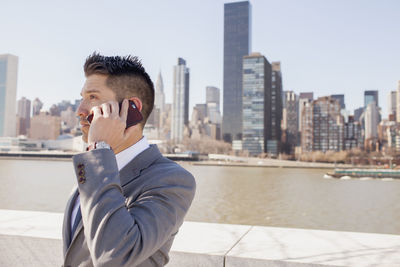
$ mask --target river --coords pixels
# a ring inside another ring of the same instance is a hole
[[[180,163],[196,177],[197,189],[195,199],[185,220],[206,222],[317,229],[396,234],[400,234],[400,180],[353,180],[324,179],[323,175],[328,170],[312,169],[247,167],[197,166],[188,163]],[[12,160],[0,159],[0,209],[33,210],[57,212],[63,212],[66,202],[75,182],[74,173],[71,161],[33,160]]]

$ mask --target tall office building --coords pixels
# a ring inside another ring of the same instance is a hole
[[[207,116],[211,122],[217,124],[221,124],[222,120],[220,110],[220,92],[219,88],[214,87],[210,86],[206,86],[206,98],[207,112]]]
[[[344,123],[343,118],[340,113],[340,103],[330,97],[321,97],[311,103],[307,103],[302,114],[303,127],[302,132],[302,152],[317,151],[321,151],[325,152],[329,150],[334,151],[338,151],[343,150],[344,134]]]
[[[223,139],[228,142],[235,140],[240,140],[242,136],[242,122],[240,118],[242,118],[242,97],[243,93],[242,84],[243,56],[249,55],[251,48],[251,4],[247,1],[242,2],[226,3],[224,6],[224,53],[223,86],[223,124],[222,129],[223,135]]]
[[[397,105],[397,91],[390,91],[388,97],[388,114],[389,120],[391,120],[396,121]]]
[[[361,148],[363,145],[362,133],[361,129],[362,130],[360,122],[354,120],[354,116],[349,116],[348,119],[348,123],[347,121],[344,125],[344,141],[343,146],[344,144],[344,150],[350,150],[356,148]]]
[[[365,139],[373,139],[378,137],[378,135],[377,131],[379,122],[380,122],[379,109],[374,101],[371,101],[367,106],[365,110],[365,116],[364,114],[365,124]]]
[[[216,103],[217,105],[218,110],[219,110],[220,104],[220,92],[219,88],[211,86],[207,86],[206,89],[206,103]]]
[[[335,95],[331,95],[331,98],[338,100],[340,105],[341,109],[345,109],[345,105],[344,94],[333,94]]]
[[[340,113],[340,105],[338,101],[329,97],[321,97],[313,102],[313,150],[321,151],[325,152],[329,150],[335,151],[339,151],[343,149],[343,121],[342,117]]]
[[[23,97],[18,101],[17,120],[17,134],[19,135],[23,135],[27,136],[28,135],[28,131],[30,127],[31,102],[28,98]]]
[[[271,139],[272,134],[271,95],[272,90],[271,65],[264,56],[258,53],[253,53],[250,55],[244,57],[243,62],[243,119],[242,130],[243,134],[242,143],[242,149],[248,151],[250,155],[257,155],[267,151],[267,143],[268,139]]]
[[[379,107],[378,94],[378,90],[366,90],[368,91],[364,91],[364,108],[366,108],[370,102],[375,101],[377,107],[378,105]]]
[[[17,81],[18,61],[18,57],[10,54],[4,54],[0,56],[0,136],[12,137],[16,137],[16,99]]]
[[[173,87],[173,104],[172,109],[171,132],[171,136],[172,140],[178,143],[183,140],[184,127],[188,125],[189,117],[188,119],[189,111],[189,68],[186,67],[186,62],[183,58],[178,58],[178,65],[174,66]]]
[[[303,123],[302,116],[303,111],[307,104],[313,101],[313,92],[301,92],[299,95],[299,113],[298,118],[299,116],[298,130],[301,134],[302,131],[302,127]],[[299,145],[299,142],[298,143]]]
[[[155,107],[159,109],[161,113],[164,111],[165,99],[164,88],[162,76],[160,71],[157,78],[155,89]]]
[[[302,111],[300,115],[301,129],[300,133],[301,135],[301,148],[302,152],[309,152],[313,151],[313,107],[312,102],[307,99],[303,98],[299,100],[305,99],[303,100],[307,100],[299,103],[302,104]]]
[[[272,78],[272,86],[270,94],[270,101],[266,107],[271,118],[271,123],[266,127],[270,127],[270,131],[267,135],[267,153],[275,156],[279,153],[281,145],[281,131],[282,109],[282,78],[280,62],[272,62],[271,66],[272,70],[271,74]]]
[[[35,98],[32,104],[32,116],[36,116],[39,115],[41,110],[43,106],[43,103],[37,98]]]
[[[298,131],[299,113],[298,115],[299,107],[299,101],[298,96],[292,91],[286,91],[284,95],[284,107],[282,115],[282,129],[285,143],[288,147],[287,146],[286,152],[290,153],[293,147],[297,145],[298,141]]]

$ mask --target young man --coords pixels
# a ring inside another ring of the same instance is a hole
[[[81,92],[82,100],[77,111],[82,126],[83,140],[88,143],[88,151],[74,156],[73,163],[77,177],[78,187],[69,199],[64,216],[63,231],[64,266],[164,266],[169,260],[168,254],[175,236],[193,199],[195,191],[195,181],[192,175],[177,164],[163,157],[155,145],[149,145],[142,133],[145,122],[152,110],[154,101],[154,90],[152,81],[136,57],[106,57],[95,53],[87,58],[84,67],[86,81]],[[128,99],[132,100],[143,115],[143,121],[139,124],[125,129],[128,110]],[[90,125],[87,118],[90,113],[94,115]],[[117,103],[123,101],[121,112]]]

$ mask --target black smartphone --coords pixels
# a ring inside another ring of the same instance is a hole
[[[129,105],[127,118],[126,125],[126,129],[141,122],[143,119],[143,117],[141,113],[138,109],[135,104],[132,100],[129,100]],[[93,114],[89,114],[86,119],[90,124],[93,118]],[[119,108],[121,111],[122,103],[123,102],[120,102],[119,104]]]

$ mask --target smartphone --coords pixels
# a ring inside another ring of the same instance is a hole
[[[130,100],[129,101],[129,105],[127,118],[126,125],[126,129],[141,122],[143,119],[143,117],[141,113],[137,108],[134,102]],[[93,118],[93,114],[91,114],[87,116],[87,120],[90,124]],[[122,103],[123,102],[120,102],[119,104],[119,108],[121,111]]]

